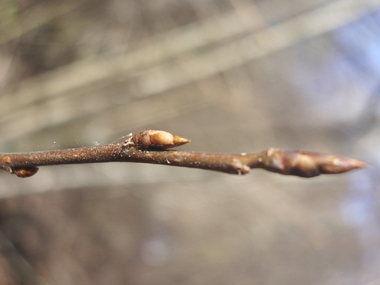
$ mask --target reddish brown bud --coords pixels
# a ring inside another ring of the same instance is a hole
[[[368,165],[364,162],[349,158],[308,152],[294,151],[283,151],[278,149],[270,148],[265,153],[262,159],[262,163],[265,169],[270,171],[288,175],[294,175],[304,177],[313,177],[322,174],[334,174],[343,173],[352,170],[365,167]]]
[[[13,169],[13,173],[15,174],[19,177],[23,178],[30,177],[37,173],[37,171],[40,169],[37,167],[24,167],[26,168],[18,169]]]
[[[181,137],[164,131],[156,130],[147,130],[138,133],[133,136],[131,140],[133,144],[138,148],[145,148],[143,149],[152,148],[170,148],[182,145],[191,141]]]

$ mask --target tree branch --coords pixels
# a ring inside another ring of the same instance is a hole
[[[0,153],[0,168],[20,177],[30,177],[38,171],[38,166],[111,162],[132,162],[158,164],[211,170],[233,174],[248,174],[252,168],[261,168],[273,172],[288,175],[293,175],[303,177],[313,177],[322,174],[337,174],[360,168],[366,167],[367,163],[350,158],[314,153],[298,151],[286,151],[270,148],[263,152],[246,154],[220,154],[169,150],[165,148],[174,147],[189,142],[189,140],[161,131],[153,131],[149,130],[135,134],[133,137],[121,143],[90,147],[23,153]]]

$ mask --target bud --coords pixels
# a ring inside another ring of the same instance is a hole
[[[25,167],[21,169],[13,169],[13,173],[15,174],[19,177],[24,178],[32,176],[37,173],[37,171],[40,169],[37,167]]]
[[[137,148],[145,148],[143,149],[152,148],[170,148],[182,145],[191,141],[181,137],[164,131],[156,130],[147,130],[138,133],[134,135],[131,139],[132,143]]]
[[[263,168],[264,168],[270,171],[286,175],[294,175],[304,177],[313,177],[322,174],[337,174],[360,168],[367,167],[367,163],[357,160],[351,158],[307,152],[297,151],[285,151],[273,148],[269,148],[265,153],[262,159]]]

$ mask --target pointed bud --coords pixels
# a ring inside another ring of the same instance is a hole
[[[145,130],[147,131],[140,132],[134,135],[131,140],[134,145],[138,148],[145,148],[143,149],[152,148],[170,148],[182,145],[191,141],[181,137],[164,131],[156,130]]]
[[[292,151],[283,151],[278,149],[270,148],[265,152],[265,156],[263,158],[263,162],[264,168],[270,171],[288,175],[294,175],[304,177],[313,177],[322,174],[337,174],[360,168],[366,167],[367,163],[350,158],[308,152]]]

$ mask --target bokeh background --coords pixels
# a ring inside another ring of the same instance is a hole
[[[183,150],[233,153],[261,151],[269,147],[306,150],[352,157],[370,162],[370,168],[346,174],[308,179],[288,177],[257,170],[246,176],[236,176],[193,169],[127,163],[44,167],[32,178],[21,179],[4,172],[0,173],[0,284],[239,284],[373,284],[380,284],[379,122],[380,84],[380,0],[84,0],[0,0],[0,152],[32,151],[98,145],[112,142],[125,135],[147,129],[162,129],[193,140]]]

